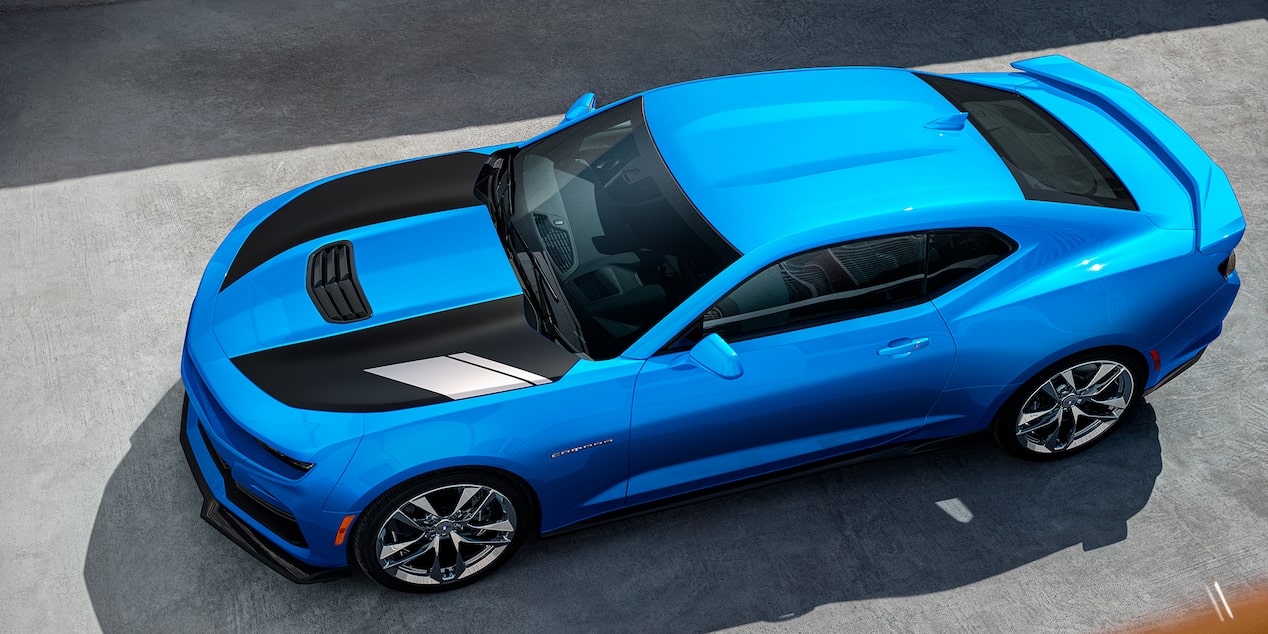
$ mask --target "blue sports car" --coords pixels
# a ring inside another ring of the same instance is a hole
[[[527,538],[828,465],[925,447],[940,439],[987,430],[1007,452],[1038,460],[1069,456],[1101,441],[1142,397],[1194,364],[1218,334],[1240,286],[1233,253],[1246,225],[1226,175],[1177,125],[1121,83],[1062,56],[1015,62],[1016,72],[944,75],[889,68],[806,69],[707,79],[651,90],[596,109],[593,94],[578,99],[557,127],[527,142],[392,163],[327,178],[266,201],[243,219],[213,255],[193,303],[181,367],[187,398],[180,439],[204,496],[203,517],[270,567],[298,583],[331,579],[356,566],[384,586],[407,591],[443,591],[476,581],[503,564]]]

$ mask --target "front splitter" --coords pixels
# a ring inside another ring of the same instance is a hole
[[[257,530],[235,515],[214,497],[196,460],[186,429],[188,422],[189,400],[187,395],[183,403],[179,433],[184,454],[203,498],[201,517],[233,542],[270,568],[295,583],[304,584],[324,582],[346,577],[349,573],[348,567],[328,568],[313,566],[299,560],[289,553],[279,548]]]

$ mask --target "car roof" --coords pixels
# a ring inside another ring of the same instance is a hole
[[[883,232],[903,211],[937,211],[933,208],[985,200],[1023,200],[1021,191],[1002,160],[971,124],[958,131],[926,128],[932,120],[955,114],[958,110],[915,74],[904,69],[847,67],[779,71],[705,79],[652,90],[644,95],[644,111],[650,133],[679,185],[708,221],[736,248],[745,253],[775,239],[856,218],[859,230]]]

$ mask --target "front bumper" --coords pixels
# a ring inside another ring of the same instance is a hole
[[[232,541],[270,568],[293,582],[302,584],[328,581],[348,576],[348,568],[326,568],[314,566],[301,561],[285,551],[246,522],[235,515],[214,496],[191,444],[191,428],[189,399],[187,395],[183,403],[179,434],[185,456],[203,498],[201,517]],[[203,450],[209,453],[211,449],[204,444]],[[197,421],[192,421],[193,427],[197,427]]]

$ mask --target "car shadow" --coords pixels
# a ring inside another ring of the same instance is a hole
[[[1128,538],[1128,521],[1147,504],[1162,466],[1156,417],[1146,402],[1114,434],[1088,453],[1053,463],[1030,463],[1009,457],[980,436],[936,452],[855,465],[729,496],[528,543],[500,572],[473,586],[441,595],[409,595],[383,590],[358,573],[347,580],[308,586],[290,584],[226,540],[198,517],[200,496],[184,461],[177,434],[183,390],[177,383],[164,396],[132,436],[132,446],[107,483],[90,538],[83,576],[100,626],[106,632],[184,631],[194,623],[205,629],[338,631],[403,629],[422,623],[431,631],[701,631],[791,618],[826,604],[939,592],[986,579],[1072,547],[1091,550]]]
[[[1097,0],[1070,5],[1032,0],[989,4],[878,0],[831,3],[802,1],[604,2],[378,2],[286,4],[251,0],[224,0],[213,3],[114,3],[55,11],[23,11],[37,4],[74,5],[81,2],[18,3],[0,21],[0,120],[0,188],[155,166],[525,120],[560,113],[580,93],[594,90],[604,103],[659,85],[716,75],[805,66],[852,65],[917,66],[1005,55],[1264,18],[1262,0],[1234,0],[1196,5],[1182,0],[1166,0],[1143,12],[1134,0]]]

